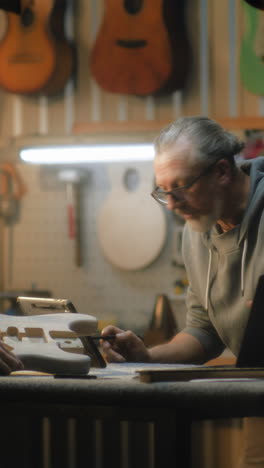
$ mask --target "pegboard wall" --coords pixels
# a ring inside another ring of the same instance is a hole
[[[167,228],[166,241],[161,252],[154,262],[142,270],[136,271],[123,271],[113,266],[105,259],[98,240],[97,219],[103,203],[111,191],[111,186],[115,181],[109,179],[109,167],[100,163],[81,168],[86,173],[81,188],[81,208],[82,266],[76,266],[74,240],[69,238],[67,221],[66,200],[66,189],[64,183],[58,181],[58,169],[23,164],[19,164],[18,169],[29,190],[22,200],[18,219],[10,225],[4,225],[4,289],[27,290],[35,289],[50,291],[53,297],[70,299],[80,313],[87,313],[107,322],[115,318],[119,325],[139,331],[145,328],[149,323],[157,294],[164,293],[173,298],[173,283],[184,275],[183,267],[175,267],[172,261],[175,247],[173,233],[176,223],[170,213],[166,213]],[[140,174],[150,174],[146,196],[147,198],[152,188],[152,162],[140,162],[132,165],[140,170]],[[172,303],[182,316],[184,312],[184,302],[176,298]],[[131,167],[126,164],[114,163],[116,173]],[[137,213],[131,213],[134,217]]]

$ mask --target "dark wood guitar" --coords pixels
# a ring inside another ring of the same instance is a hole
[[[105,14],[91,53],[91,71],[95,79],[102,88],[110,92],[145,96],[146,95],[167,93],[185,86],[189,68],[189,46],[184,24],[184,0],[105,0]]]
[[[75,44],[66,37],[64,24],[67,4],[67,0],[55,0],[54,6],[50,20],[49,26],[54,42],[56,53],[56,59],[55,68],[53,73],[46,86],[42,90],[42,94],[48,95],[57,95],[63,90],[70,77],[76,72],[76,49]]]

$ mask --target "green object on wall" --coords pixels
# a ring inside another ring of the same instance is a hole
[[[240,71],[242,83],[247,90],[258,95],[264,95],[264,36],[263,39],[263,57],[256,52],[257,46],[257,34],[259,33],[258,28],[260,28],[262,19],[260,15],[264,15],[262,11],[255,8],[245,3],[244,2],[243,7],[245,12],[247,29],[245,35],[242,40],[240,54]]]

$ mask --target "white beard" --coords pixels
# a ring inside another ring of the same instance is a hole
[[[207,215],[209,216],[203,215],[205,216],[202,216],[198,219],[192,219],[186,220],[186,222],[190,227],[193,231],[200,232],[208,232],[213,227],[217,220],[211,216]]]
[[[197,219],[187,219],[186,221],[192,230],[198,232],[207,232],[212,229],[212,228],[220,218],[222,209],[222,203],[218,200],[216,200],[214,204],[213,212],[207,215],[202,215]]]

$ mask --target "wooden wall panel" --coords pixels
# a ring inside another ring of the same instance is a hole
[[[27,96],[20,97],[17,95],[14,103],[12,104],[16,107],[17,106],[21,108],[21,115],[22,123],[21,132],[24,134],[29,134],[32,132],[32,128],[36,128],[36,133],[41,133],[42,108],[41,103],[41,98],[32,96],[33,97],[25,97]],[[12,111],[15,112],[15,110]]]
[[[182,115],[191,115],[203,113],[201,102],[201,81],[200,83],[201,75],[201,35],[202,27],[207,26],[207,17],[201,18],[201,9],[205,3],[205,11],[207,11],[207,2],[203,2],[203,0],[193,0],[186,5],[188,5],[186,13],[187,13],[186,17],[187,23],[186,25],[191,49],[191,67],[189,79],[186,87],[181,94],[181,106],[179,114]]]
[[[1,136],[4,138],[8,139],[9,136],[13,134],[12,127],[13,109],[11,96],[6,93],[3,91],[1,91]]]
[[[229,31],[229,0],[223,0],[220,2],[211,2],[209,27],[210,55],[210,92],[211,100],[210,113],[219,117],[225,117],[229,115],[229,105],[230,101],[229,97],[230,85],[230,70],[229,66],[230,62]],[[224,95],[226,99],[222,99]]]
[[[153,106],[155,110],[154,118],[160,121],[163,121],[167,119],[169,120],[173,120],[178,117],[177,116],[177,94],[179,98],[179,102],[178,106],[180,107],[178,115],[182,114],[181,113],[181,99],[182,95],[181,91],[177,91],[172,94],[168,96],[161,97],[155,101],[154,102],[154,106]]]
[[[192,462],[191,466],[194,468],[236,468],[240,466],[240,462],[243,438],[242,432],[243,420],[239,419],[228,419],[230,420],[203,421],[194,423],[192,430]]]
[[[88,1],[79,0],[75,6],[74,37],[77,47],[77,71],[76,82],[75,105],[75,110],[76,120],[79,122],[96,121],[100,120],[100,91],[98,87],[91,77],[89,65],[91,48],[95,38],[96,32],[98,29],[102,14],[102,0],[86,0]]]

